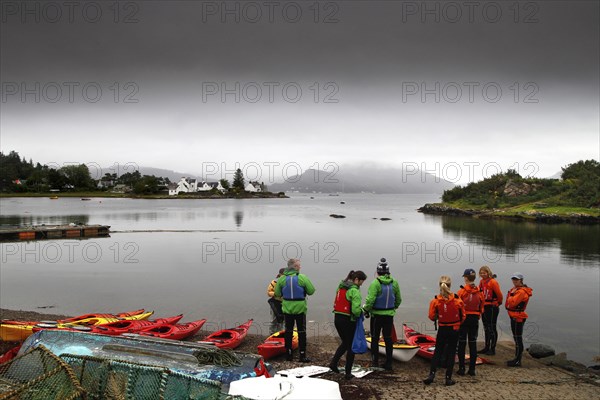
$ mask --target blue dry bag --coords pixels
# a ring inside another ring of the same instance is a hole
[[[354,336],[351,349],[353,353],[357,354],[361,354],[366,353],[368,349],[363,325],[364,317],[362,313],[357,321],[357,322]]]

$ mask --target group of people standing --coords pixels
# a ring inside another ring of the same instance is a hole
[[[445,385],[453,385],[452,376],[457,352],[459,362],[458,375],[476,375],[475,369],[477,354],[495,355],[498,334],[496,325],[500,307],[505,301],[495,276],[488,266],[482,266],[479,271],[480,283],[475,285],[476,271],[470,268],[466,269],[463,274],[464,283],[456,293],[451,292],[451,277],[441,276],[439,280],[439,292],[430,303],[428,317],[439,326],[434,354],[429,375],[423,382],[430,385],[434,380],[438,365],[446,366]],[[377,266],[377,277],[370,284],[364,304],[359,289],[368,277],[363,271],[351,271],[345,279],[341,281],[337,289],[333,305],[334,323],[341,341],[328,367],[333,371],[339,372],[338,363],[346,353],[345,372],[346,379],[352,379],[351,371],[354,358],[352,344],[360,314],[370,318],[372,367],[379,367],[379,337],[383,334],[386,355],[382,368],[392,371],[393,338],[394,328],[393,318],[402,301],[398,282],[391,275],[386,259],[382,258]],[[306,296],[315,293],[314,285],[305,275],[300,273],[301,264],[299,259],[289,259],[287,269],[282,268],[267,290],[273,318],[271,329],[278,329],[284,322],[287,361],[293,360],[292,339],[294,324],[298,330],[300,362],[311,362],[306,355]],[[525,322],[528,316],[525,311],[533,290],[523,283],[523,274],[516,273],[511,276],[513,286],[507,294],[505,305],[511,321],[511,329],[515,343],[515,358],[507,362],[507,367],[520,367],[524,347],[522,335]],[[477,351],[476,346],[480,317],[483,323],[485,338],[485,347]],[[466,370],[466,349],[468,343],[469,349],[469,366]]]
[[[472,376],[476,376],[475,367],[478,354],[495,355],[498,336],[497,329],[497,318],[504,299],[495,275],[488,266],[482,266],[479,271],[480,281],[479,286],[475,285],[476,273],[473,269],[466,269],[463,274],[464,284],[456,294],[451,291],[451,279],[447,276],[441,276],[439,282],[440,292],[430,303],[428,318],[439,324],[434,354],[428,377],[422,381],[427,385],[434,381],[438,364],[446,366],[445,383],[448,386],[456,384],[452,377],[457,351],[459,363],[457,375],[465,375],[465,356],[467,341],[469,346],[469,368],[466,373]],[[523,283],[524,276],[520,273],[514,273],[511,278],[513,285],[507,295],[505,305],[511,321],[511,329],[515,345],[515,358],[506,362],[509,367],[520,367],[524,348],[522,335],[525,322],[528,316],[525,311],[533,290]],[[485,345],[483,349],[477,350],[476,345],[480,316],[484,325]]]

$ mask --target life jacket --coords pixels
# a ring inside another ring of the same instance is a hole
[[[351,306],[350,301],[348,301],[346,296],[348,289],[346,287],[338,289],[334,302],[334,312],[337,312],[349,315],[351,314]]]
[[[526,308],[531,297],[530,294],[526,300],[522,301],[518,304],[509,308],[508,306],[509,300],[509,298],[515,295],[520,289],[514,288],[513,288],[509,290],[507,297],[506,309],[509,311],[516,312],[525,312]]]
[[[465,297],[461,297],[465,305],[465,311],[468,313],[475,313],[479,314],[481,307],[481,300],[479,294],[479,290],[473,291],[468,293]]]
[[[438,321],[441,326],[447,326],[454,325],[461,322],[460,308],[457,306],[457,302],[453,299],[458,299],[458,295],[454,294],[454,298],[450,301],[444,302],[440,301],[437,308],[438,316]]]
[[[486,303],[491,303],[495,302],[497,298],[497,293],[496,295],[495,291],[491,289],[489,284],[490,284],[493,278],[493,277],[490,278],[486,280],[482,280],[479,285],[479,288],[482,292],[484,296],[484,299]]]
[[[382,283],[378,277],[377,279],[380,283],[381,288],[381,292],[376,298],[373,306],[373,310],[391,310],[395,309],[395,294],[393,290],[393,281],[387,284]]]
[[[285,285],[282,289],[282,293],[283,299],[289,301],[304,300],[306,295],[305,294],[305,288],[299,285],[298,278],[298,272],[294,275],[286,275],[285,280]]]

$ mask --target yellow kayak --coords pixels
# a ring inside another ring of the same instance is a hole
[[[125,316],[121,317],[117,315],[104,314],[82,319],[70,321],[69,323],[20,322],[18,321],[3,321],[0,325],[0,339],[3,341],[22,341],[32,334],[34,328],[48,329],[57,328],[72,328],[85,330],[86,326],[105,324],[122,320],[146,320],[154,313],[152,312],[143,312],[139,314]]]

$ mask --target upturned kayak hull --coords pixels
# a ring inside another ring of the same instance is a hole
[[[55,330],[43,330],[34,334],[25,340],[17,355],[21,355],[29,350],[41,345],[58,356],[69,354],[80,356],[91,356],[105,359],[118,360],[168,368],[173,371],[189,376],[219,381],[225,383],[258,375],[254,368],[260,363],[261,357],[256,355],[243,353],[233,353],[239,361],[239,365],[227,366],[221,366],[209,364],[199,364],[198,354],[217,351],[221,351],[212,346],[202,345],[193,343],[146,337],[134,334],[123,336],[111,336],[79,332]],[[268,372],[273,373],[272,367],[267,365]]]

